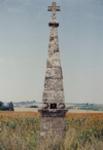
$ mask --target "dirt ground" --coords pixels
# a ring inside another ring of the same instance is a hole
[[[31,112],[38,112],[38,108],[30,108],[18,107],[14,107],[14,111],[15,111],[28,112],[28,111]]]

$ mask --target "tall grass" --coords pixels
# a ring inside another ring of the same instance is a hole
[[[51,136],[48,136],[47,140],[40,145],[39,134],[39,133],[35,135],[34,133],[34,137],[28,136],[27,140],[25,141],[21,130],[14,132],[9,128],[10,127],[5,126],[3,128],[2,136],[0,136],[0,142],[2,143],[2,147],[6,150],[40,150],[38,149],[43,150],[103,150],[103,142],[99,140],[99,142],[95,137],[91,136],[90,138],[91,140],[90,142],[80,138],[75,130],[71,128],[66,132],[65,139],[61,138],[51,138]],[[36,137],[38,139],[35,141]]]
[[[40,146],[40,114],[36,113],[17,113],[7,112],[9,113],[0,114],[0,146],[0,150],[4,150],[1,147],[1,146],[6,150],[55,150],[103,150],[103,136],[102,132],[103,124],[103,119],[96,121],[96,117],[94,117],[94,124],[93,121],[93,115],[89,115],[92,116],[92,123],[90,118],[85,119],[81,113],[81,115],[67,114],[66,124],[65,131],[65,138],[59,137],[58,138],[50,136],[50,133],[45,142],[44,140]],[[98,114],[97,118],[99,118],[101,114]],[[89,119],[89,124],[88,123],[88,119]],[[92,124],[92,126],[91,127],[91,122]],[[94,116],[96,116],[95,113]],[[100,128],[99,126],[100,123]]]

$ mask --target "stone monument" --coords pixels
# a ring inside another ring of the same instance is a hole
[[[41,114],[41,120],[40,135],[41,139],[43,138],[50,133],[51,131],[54,136],[64,136],[65,120],[65,114],[67,111],[67,109],[65,109],[64,93],[63,84],[63,78],[61,65],[60,60],[59,46],[58,42],[58,38],[57,27],[59,26],[59,22],[56,21],[56,11],[60,11],[60,6],[56,6],[56,2],[52,2],[52,6],[48,6],[48,11],[52,11],[52,19],[49,23],[50,31],[49,43],[48,50],[48,54],[46,67],[46,71],[44,84],[44,88],[42,100],[42,108],[38,110]]]

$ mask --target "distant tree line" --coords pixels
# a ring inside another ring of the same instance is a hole
[[[36,103],[36,101],[34,100],[32,101],[23,101],[15,103],[13,104],[18,105],[24,105]]]
[[[6,105],[5,107],[4,104],[1,100],[0,103],[0,111],[14,111],[14,107],[12,102],[8,103],[7,107]]]
[[[73,106],[68,106],[70,107],[65,107],[68,109],[73,109]]]
[[[77,108],[80,110],[90,110],[99,111],[99,108],[87,107],[83,107],[81,108]]]
[[[31,104],[30,108],[40,108],[38,106],[32,105]]]

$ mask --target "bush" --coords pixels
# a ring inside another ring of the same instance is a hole
[[[4,110],[5,111],[10,109],[6,106],[2,106],[1,105],[0,110]]]
[[[32,105],[31,104],[30,108],[40,108],[38,106]]]
[[[0,107],[3,106],[3,102],[1,100],[0,103]]]
[[[0,101],[0,110],[3,111],[10,111],[8,110],[13,111],[14,111],[14,107],[12,102],[9,103],[8,106],[4,106],[3,104],[4,103]]]

